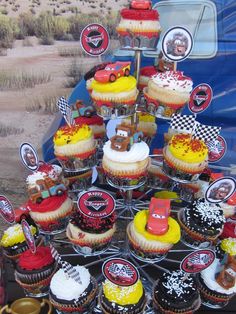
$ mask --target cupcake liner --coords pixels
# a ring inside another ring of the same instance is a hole
[[[109,183],[114,186],[120,188],[128,186],[140,186],[146,183],[146,173],[142,173],[140,176],[140,177],[131,178],[125,177],[125,175],[122,177],[115,176],[105,171],[105,175],[108,182]]]
[[[98,115],[104,118],[105,120],[113,118],[121,118],[127,116],[133,115],[135,112],[135,104],[136,100],[135,99],[128,103],[124,103],[126,102],[119,103],[111,102],[107,103],[106,101],[100,102],[93,100],[94,101],[94,105],[96,109]]]
[[[97,154],[96,150],[93,150],[89,156],[85,158],[84,158],[77,156],[70,156],[64,157],[60,156],[56,156],[61,165],[63,169],[70,172],[71,171],[77,171],[82,170],[89,169],[97,165]]]
[[[182,231],[182,235],[184,242],[188,243],[194,247],[199,248],[204,248],[208,247],[213,243],[214,243],[217,238],[218,238],[218,235],[214,237],[203,235],[187,227],[184,222],[184,210],[182,210],[178,212],[178,221],[181,227]],[[208,242],[209,244],[206,243]]]
[[[188,173],[177,169],[170,166],[168,162],[164,159],[163,162],[163,171],[169,176],[175,179],[185,181],[194,181],[198,180],[200,173]]]
[[[181,113],[181,112],[183,108],[186,104],[176,105],[178,104],[166,104],[150,97],[147,92],[147,88],[146,86],[143,90],[144,95],[146,104],[146,111],[150,113],[152,115],[157,117],[170,118],[174,113],[178,114]]]
[[[64,217],[57,218],[57,220],[38,221],[35,221],[35,223],[40,231],[41,233],[45,234],[50,233],[48,234],[53,233],[55,234],[63,232],[68,224],[72,210],[71,211],[63,216]]]
[[[198,303],[189,309],[184,309],[182,310],[178,309],[168,310],[164,309],[154,298],[153,301],[154,309],[156,310],[158,314],[191,314],[198,310],[200,308],[201,304],[201,300],[199,297]]]
[[[133,49],[137,48],[141,50],[156,50],[157,45],[159,41],[159,32],[158,34],[151,37],[139,34],[136,34],[132,32],[132,34],[123,36],[124,35],[119,34],[119,39],[120,43],[123,48],[131,48]]]
[[[58,310],[62,312],[69,313],[74,313],[72,312],[80,313],[84,313],[87,311],[91,311],[92,307],[96,307],[94,301],[96,297],[97,293],[98,287],[95,277],[91,277],[92,290],[91,291],[88,295],[83,293],[79,299],[77,301],[77,306],[74,301],[73,299],[70,304],[64,303],[60,303],[56,300],[54,299],[52,294],[50,292],[49,298],[52,305]]]

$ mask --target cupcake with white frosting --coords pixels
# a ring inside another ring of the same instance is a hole
[[[143,91],[147,102],[146,108],[148,112],[154,115],[158,116],[171,117],[172,113],[177,113],[188,103],[192,89],[193,83],[191,78],[184,76],[183,72],[177,71],[167,71],[162,73],[158,73],[149,80],[148,85]]]
[[[70,313],[84,313],[91,309],[95,306],[94,302],[97,292],[97,283],[94,277],[91,276],[89,272],[85,267],[81,266],[74,266],[75,269],[79,275],[80,282],[76,281],[71,277],[62,269],[56,272],[53,277],[50,284],[50,301],[54,307],[58,310],[63,314]]]

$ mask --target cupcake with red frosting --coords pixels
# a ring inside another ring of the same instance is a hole
[[[152,76],[157,74],[158,72],[158,70],[156,66],[147,66],[140,69],[140,76],[138,86],[138,88],[141,92],[146,86],[147,88],[148,82]]]
[[[73,204],[72,200],[68,197],[67,193],[62,194],[64,195],[58,196],[52,196],[43,200],[41,203],[34,203],[30,200],[28,203],[28,207],[30,208],[30,215],[42,233],[52,233],[56,234],[64,231],[68,222],[70,214],[72,213],[73,208]]]
[[[223,202],[220,203],[220,205],[224,212],[224,214],[226,218],[231,217],[236,215],[236,193],[234,193],[227,201]]]
[[[223,231],[221,235],[220,236],[221,239],[234,238],[236,238],[236,221],[227,221],[224,225]]]
[[[68,238],[74,245],[74,249],[78,252],[86,254],[97,254],[107,248],[111,241],[116,229],[115,220],[116,222],[116,215],[114,212],[107,217],[97,218],[92,218],[85,215],[79,211],[74,214],[69,223],[67,227],[66,233]]]
[[[37,297],[43,296],[48,294],[50,282],[53,275],[57,269],[57,264],[51,254],[50,247],[39,246],[34,254],[29,250],[25,251],[20,257],[16,266],[15,275],[16,280],[19,285],[24,289],[27,295]]]
[[[121,45],[124,47],[138,48],[145,49],[156,49],[161,31],[161,27],[159,21],[159,15],[157,11],[151,8],[151,1],[131,1],[130,8],[125,8],[120,11],[121,19],[117,28],[117,31],[120,37]]]

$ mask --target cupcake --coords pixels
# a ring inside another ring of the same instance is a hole
[[[120,186],[130,186],[143,184],[146,180],[147,170],[149,163],[149,148],[147,144],[142,141],[134,143],[131,147],[131,143],[134,141],[135,131],[129,127],[123,126],[118,126],[117,129],[117,135],[111,138],[111,140],[105,143],[103,150],[104,154],[102,161],[102,166],[104,170],[105,174],[107,178],[112,184]],[[138,137],[136,140],[139,141]]]
[[[68,197],[67,192],[61,196],[52,196],[43,200],[41,203],[34,203],[31,201],[28,202],[28,206],[30,209],[30,215],[39,229],[43,233],[55,233],[53,234],[59,233],[65,230],[67,223],[68,225],[69,216],[71,215],[73,208],[73,204],[72,200]]]
[[[172,177],[174,177],[178,180],[182,180],[189,181],[197,180],[199,176],[204,170],[208,164],[208,149],[204,142],[200,140],[191,138],[191,135],[187,134],[175,134],[171,139],[163,150],[163,169],[166,174]]]
[[[140,259],[145,261],[148,260],[158,261],[163,259],[167,254],[170,249],[180,240],[180,229],[179,225],[173,218],[169,217],[169,212],[170,200],[158,200],[152,197],[150,205],[149,210],[143,210],[138,212],[135,216],[134,220],[128,224],[127,231],[131,252],[135,255]]]
[[[16,224],[12,226],[11,226],[5,230],[1,239],[0,245],[3,249],[4,255],[11,259],[18,259],[21,254],[27,250],[28,250],[28,246],[25,240],[25,237],[22,228],[21,224]],[[39,245],[43,241],[41,237],[39,237],[38,232],[35,226],[30,225],[30,229],[33,236],[35,240],[36,245]]]
[[[86,313],[91,310],[92,310],[95,305],[95,303],[97,292],[97,283],[94,277],[91,276],[89,272],[85,267],[81,266],[75,266],[74,268],[80,276],[81,284],[67,274],[63,269],[57,271],[52,278],[50,285],[50,291],[49,295],[50,301],[54,308],[59,311],[63,314],[70,313]]]
[[[234,238],[236,238],[236,221],[227,221],[224,225],[223,231],[221,235],[220,236],[221,239]]]
[[[153,301],[155,313],[167,314],[176,313],[185,314],[189,314],[194,312],[200,307],[201,303],[200,295],[199,294],[196,279],[192,276],[188,275],[182,271],[177,271],[164,273],[157,281],[154,285],[153,292]]]
[[[156,134],[157,130],[157,125],[155,122],[155,117],[143,112],[138,112],[138,119],[137,130],[142,132],[143,134],[143,141],[149,145],[150,146],[152,141]],[[129,125],[128,126],[132,124],[131,118],[127,118],[122,120],[122,124],[127,125]]]
[[[98,254],[108,248],[108,247],[116,230],[115,220],[116,222],[116,214],[113,212],[110,216],[102,218],[92,218],[85,215],[78,210],[73,216],[70,221],[67,227],[66,233],[68,238],[70,242],[74,244],[74,248],[77,252],[87,254]]]
[[[92,168],[96,163],[96,144],[91,128],[87,125],[77,125],[69,126],[67,125],[62,127],[58,130],[54,136],[54,152],[56,157],[62,166],[65,171],[77,171],[86,168]]]
[[[102,83],[96,80],[93,81],[91,85],[92,91],[91,97],[93,101],[97,111],[98,115],[108,119],[115,115],[115,117],[121,117],[125,115],[132,115],[135,111],[135,104],[138,93],[136,86],[136,79],[132,76],[125,76],[117,79],[113,82]]]
[[[94,79],[94,76],[96,72],[100,70],[104,70],[105,68],[110,62],[106,62],[99,64],[95,66],[91,69],[84,75],[84,79],[86,82],[86,88],[90,95],[91,95],[92,91],[92,89],[91,85]]]
[[[204,199],[199,199],[194,201],[192,205],[181,210],[178,215],[179,222],[182,229],[182,242],[191,247],[197,249],[209,247],[212,243],[213,244],[220,235],[222,233],[225,221],[225,218],[222,210],[218,204],[213,204],[209,203]]]
[[[201,295],[202,303],[206,306],[213,308],[221,308],[227,305],[228,303],[236,293],[236,283],[235,279],[236,267],[236,243],[235,239],[224,239],[219,247],[225,252],[226,256],[223,260],[218,256],[212,264],[206,269],[201,272],[198,276],[199,286],[199,290]]]
[[[159,39],[161,28],[159,21],[159,15],[157,10],[152,10],[152,5],[151,1],[131,1],[130,8],[126,8],[122,9],[120,13],[121,19],[118,25],[117,30],[119,36],[120,42],[122,47],[128,48],[151,49],[156,49]]]
[[[192,82],[191,78],[184,76],[183,72],[177,71],[167,71],[152,76],[148,82],[148,86],[143,90],[146,101],[146,108],[149,113],[153,115],[158,116],[169,118],[175,113],[179,113],[182,108],[188,103],[192,89],[193,82]]]
[[[76,124],[81,125],[88,125],[92,130],[94,137],[94,138],[97,142],[97,147],[102,148],[104,143],[105,143],[106,137],[106,130],[104,122],[102,118],[96,115],[94,115],[90,117],[85,117],[81,116],[76,118],[75,121]]]
[[[65,180],[64,180],[61,167],[57,165],[51,165],[42,163],[39,168],[39,169],[28,176],[26,181],[27,185],[27,188],[30,200],[34,203],[40,203],[44,199],[56,195],[62,195],[66,191]]]
[[[158,72],[158,70],[156,66],[147,66],[140,69],[140,75],[138,85],[138,89],[141,91],[143,91],[144,88],[147,87],[148,83],[152,76],[157,74]]]
[[[236,215],[236,193],[234,193],[228,200],[220,203],[221,208],[223,209],[224,214],[226,218],[231,217],[235,215]]]
[[[36,252],[32,253],[30,249],[21,254],[15,269],[15,278],[17,282],[25,291],[26,295],[36,297],[40,297],[48,294],[49,290],[49,286],[52,276],[56,272],[57,268],[57,264],[51,254],[50,248],[42,246],[36,248]]]

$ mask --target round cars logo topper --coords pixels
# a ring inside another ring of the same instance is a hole
[[[203,83],[195,87],[191,94],[189,104],[189,110],[193,113],[197,114],[202,112],[207,109],[210,104],[212,100],[213,94],[212,88],[207,84]]]
[[[35,253],[36,251],[36,246],[33,234],[32,233],[30,227],[28,223],[24,218],[21,222],[22,229],[26,240],[26,242],[28,246],[32,253]]]
[[[200,250],[193,252],[186,256],[182,261],[180,267],[180,269],[187,273],[197,273],[202,271],[207,268],[214,262],[215,258],[215,253],[211,250]]]
[[[12,205],[8,199],[5,196],[1,195],[0,196],[0,214],[6,222],[10,223],[10,224],[15,222],[15,213],[13,209]]]
[[[105,261],[102,267],[103,274],[105,278],[112,282],[113,284],[126,287],[134,285],[138,280],[139,279],[139,275],[138,271],[134,265],[128,261],[124,259],[120,258],[112,258],[106,261]]]
[[[110,41],[108,32],[102,25],[94,23],[95,24],[90,24],[88,25],[82,30],[80,38],[80,42],[83,49],[86,53],[92,56],[98,56],[104,54],[107,50],[109,46],[109,41]]]
[[[224,156],[227,150],[227,145],[226,141],[223,137],[219,135],[216,139],[213,140],[206,143],[206,144],[208,148],[208,161],[211,162],[216,162],[222,159]]]
[[[104,218],[109,216],[114,212],[115,208],[115,201],[113,197],[108,193],[103,191],[97,190],[93,190],[95,191],[90,191],[82,193],[79,197],[77,202],[78,208],[79,211],[86,216],[92,218],[96,219],[97,218]]]

